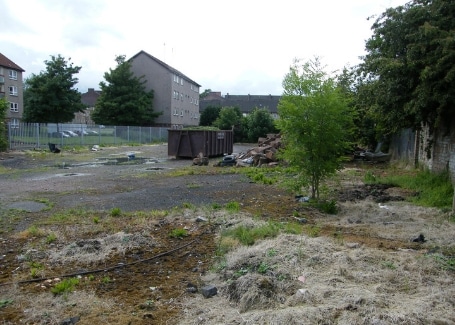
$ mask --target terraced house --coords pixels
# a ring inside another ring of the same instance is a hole
[[[132,72],[138,77],[144,76],[146,81],[145,86],[147,90],[153,89],[154,93],[153,106],[154,111],[163,113],[155,121],[156,126],[168,127],[177,129],[189,126],[195,126],[199,125],[199,91],[200,85],[179,71],[144,51],[140,51],[130,59]]]
[[[22,117],[24,107],[23,102],[23,80],[22,73],[26,71],[1,53],[0,54],[0,98],[5,98],[9,105],[6,116],[7,118],[7,122],[14,128],[18,127]]]

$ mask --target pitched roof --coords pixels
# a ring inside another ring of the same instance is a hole
[[[137,54],[130,58],[130,60],[132,60],[142,54],[146,55],[146,56],[155,61],[173,73],[179,76],[180,77],[182,77],[193,83],[199,87],[202,86],[196,82],[185,75],[176,69],[170,66],[164,62],[146,52],[142,50],[141,51],[137,53]]]
[[[1,53],[0,54],[0,66],[6,67],[11,69],[23,72],[26,71],[9,59]]]

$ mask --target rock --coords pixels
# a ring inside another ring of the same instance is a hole
[[[188,283],[187,286],[186,291],[190,293],[196,293],[197,291],[197,286],[191,283]]]
[[[360,246],[360,244],[356,242],[350,242],[345,244],[347,248],[351,248],[352,249],[361,247]]]
[[[68,318],[64,320],[59,324],[64,325],[72,325],[77,323],[78,321],[79,323],[80,318],[79,316],[75,316],[75,317]]]
[[[206,298],[209,298],[216,295],[217,293],[217,288],[215,286],[211,285],[207,285],[201,288],[202,295]]]
[[[199,216],[196,218],[196,222],[207,222],[207,219],[201,216]]]
[[[412,242],[421,243],[427,242],[426,241],[426,240],[423,234],[420,234],[417,238],[413,239]]]

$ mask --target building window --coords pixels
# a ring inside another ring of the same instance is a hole
[[[11,86],[7,87],[9,88],[9,94],[13,96],[17,96],[18,94],[18,90],[17,86]]]
[[[180,113],[180,116],[183,117],[183,109]]]
[[[180,98],[182,102],[183,100],[183,94],[180,94]]]
[[[10,127],[13,128],[19,128],[19,120],[17,119],[11,119],[10,123]]]
[[[183,87],[183,78],[180,78],[180,83]]]
[[[17,71],[13,70],[9,70],[9,79],[16,80],[17,80]]]
[[[18,103],[10,102],[10,111],[13,112],[18,112]]]

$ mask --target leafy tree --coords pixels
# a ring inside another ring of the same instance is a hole
[[[24,107],[23,119],[25,122],[48,123],[62,123],[71,121],[74,117],[74,113],[82,112],[84,107],[81,102],[81,96],[77,89],[73,89],[79,80],[72,75],[79,73],[81,67],[75,66],[60,55],[56,57],[51,55],[51,61],[45,60],[46,70],[41,72],[37,75],[33,73],[25,82]]]
[[[319,199],[319,186],[322,180],[334,173],[341,167],[340,163],[343,155],[350,144],[348,140],[352,129],[352,115],[345,97],[333,78],[329,77],[322,69],[319,59],[315,58],[301,65],[296,59],[283,81],[284,93],[278,105],[279,118],[276,124],[281,131],[285,146],[282,155],[299,173],[294,185],[296,189],[310,185],[312,197]]]
[[[8,144],[7,139],[6,118],[6,113],[8,105],[7,101],[3,98],[0,98],[0,151],[5,151],[7,148]]]
[[[200,120],[199,125],[202,126],[212,126],[215,120],[219,117],[221,108],[220,106],[207,106],[202,112],[200,116]]]
[[[360,70],[363,74],[362,99],[370,108],[377,121],[377,126],[382,133],[389,134],[407,127],[418,129],[427,124],[432,129],[440,126],[452,116],[455,103],[455,18],[455,2],[443,0],[414,0],[396,8],[390,8],[380,15],[372,26],[373,34],[366,44],[367,55],[363,59]]]
[[[244,137],[243,133],[242,114],[238,107],[222,107],[220,111],[219,117],[214,121],[213,126],[217,127],[222,130],[234,130],[234,141],[240,141]]]
[[[205,89],[201,94],[200,92],[199,98],[202,99],[208,96],[212,91],[211,89]]]
[[[267,109],[263,108],[255,108],[246,118],[246,124],[247,142],[256,142],[259,137],[265,137],[269,133],[274,133],[277,131],[275,126],[274,121],[270,113]]]
[[[155,118],[162,114],[154,112],[152,106],[153,90],[147,92],[145,86],[146,81],[142,79],[145,77],[136,77],[131,70],[131,63],[125,60],[125,56],[116,56],[117,67],[104,74],[105,81],[100,82],[101,94],[97,100],[92,117],[93,121],[98,124],[115,125],[144,126],[148,126],[153,124]]]

